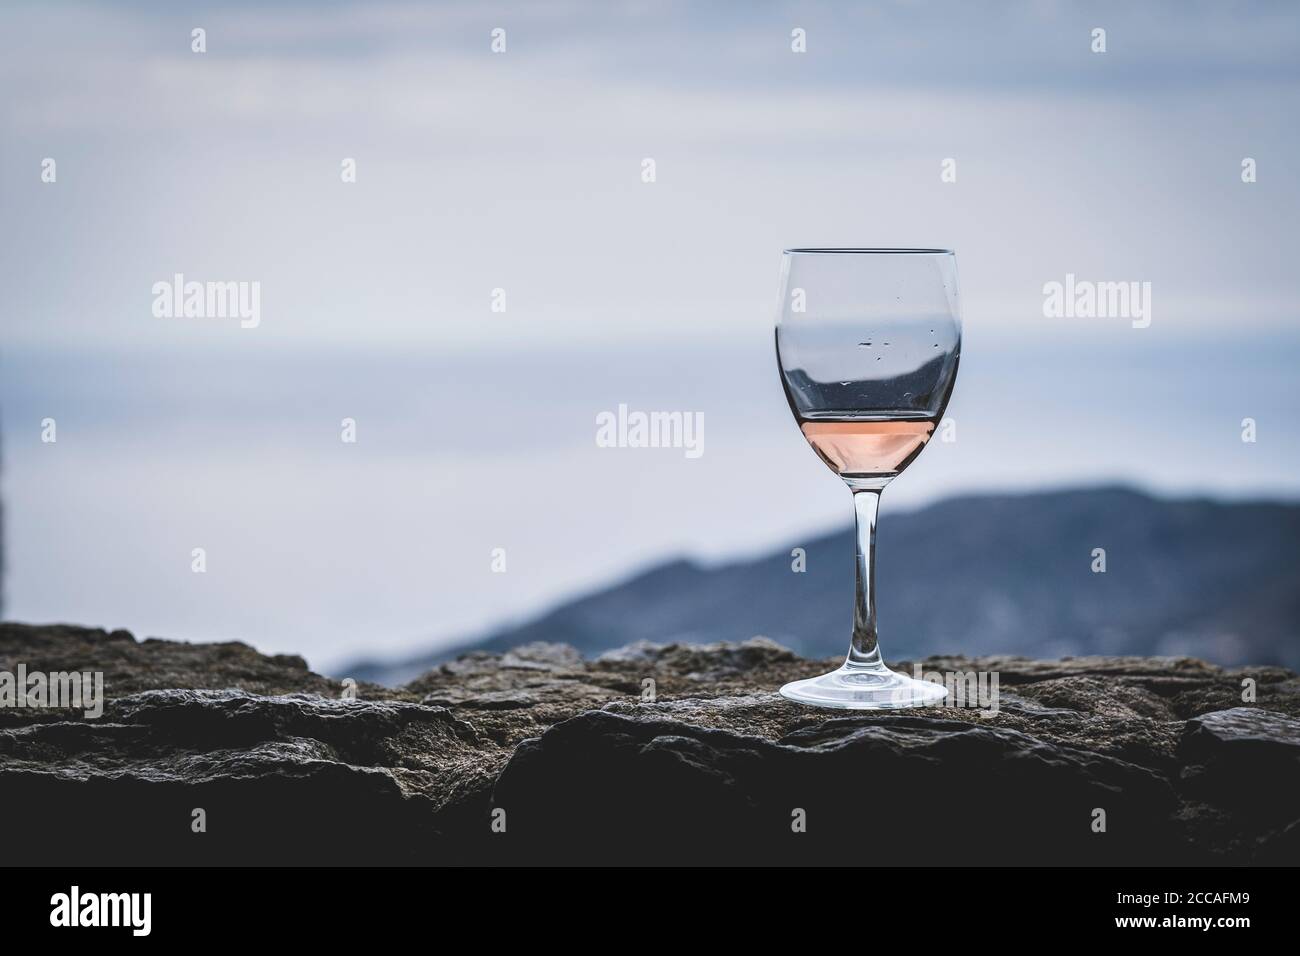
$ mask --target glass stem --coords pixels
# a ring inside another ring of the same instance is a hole
[[[855,489],[853,493],[855,507],[857,544],[856,585],[852,641],[846,662],[847,666],[881,671],[885,670],[878,647],[874,576],[875,554],[875,534],[880,492],[879,488]]]

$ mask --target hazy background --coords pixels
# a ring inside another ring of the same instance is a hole
[[[14,2],[0,7],[0,412],[3,429],[7,618],[82,623],[192,640],[243,639],[266,651],[300,652],[316,667],[462,638],[679,553],[716,561],[796,542],[849,521],[848,495],[805,446],[783,401],[770,349],[781,248],[799,245],[940,245],[957,249],[967,331],[951,415],[959,440],[933,446],[885,497],[884,517],[959,490],[1041,488],[1121,479],[1163,492],[1300,498],[1294,225],[1300,193],[1292,167],[1300,102],[1300,7],[1281,3],[698,3],[258,3],[93,5]],[[595,447],[595,416],[623,402],[637,409],[703,411],[705,454]],[[179,271],[189,279],[261,282],[262,321],[154,318],[151,286]],[[1153,283],[1153,321],[1043,318],[1042,285],[1065,277]],[[40,442],[42,418],[58,420],[58,443]],[[208,53],[191,53],[191,28],[206,28]],[[207,574],[190,573],[193,547],[207,549]],[[358,443],[340,442],[342,418],[357,419]],[[1092,28],[1106,28],[1108,53],[1090,52]],[[1239,440],[1245,416],[1258,420],[1258,443]],[[41,183],[42,158],[57,160],[58,183]],[[1240,181],[1245,156],[1258,160],[1258,183]],[[508,572],[491,573],[491,550],[506,548]],[[807,54],[790,52],[793,28],[807,30]],[[357,183],[339,181],[343,158],[356,158]],[[956,158],[958,182],[940,182],[940,163]],[[507,53],[489,52],[495,27],[506,29]],[[507,312],[490,311],[492,289],[507,290]],[[640,181],[644,157],[656,159],[657,182]]]

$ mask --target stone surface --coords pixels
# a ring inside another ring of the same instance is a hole
[[[875,866],[980,863],[1294,863],[1300,860],[1300,679],[1279,667],[1223,669],[1199,660],[1107,657],[1038,661],[1019,658],[930,658],[924,672],[997,672],[997,713],[956,706],[870,714],[814,710],[787,702],[775,692],[783,682],[828,669],[764,639],[709,645],[631,645],[587,662],[565,645],[530,644],[500,655],[477,652],[440,666],[400,689],[348,685],[312,673],[300,658],[262,655],[242,644],[189,644],[74,627],[3,624],[0,628],[0,671],[103,671],[107,705],[97,720],[72,709],[0,708],[0,793],[11,852],[66,863],[608,862],[857,863]],[[205,813],[207,832],[192,832],[195,809]],[[1243,704],[1245,679],[1253,680],[1257,700]]]

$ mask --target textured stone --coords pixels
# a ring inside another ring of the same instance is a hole
[[[930,658],[924,671],[997,671],[1001,692],[996,714],[958,707],[867,714],[806,709],[777,695],[781,683],[827,669],[764,639],[710,645],[636,644],[586,662],[565,645],[532,644],[501,655],[477,652],[446,663],[398,690],[363,684],[355,689],[311,672],[299,657],[267,657],[242,644],[188,644],[80,628],[0,625],[0,670],[103,670],[108,704],[98,720],[64,710],[0,709],[0,797],[8,819],[24,821],[6,839],[11,851],[69,862],[579,862],[1092,863],[1297,862],[1300,840],[1300,680],[1279,667],[1226,669],[1188,658]],[[207,833],[191,832],[193,809],[206,810]],[[1243,679],[1255,680],[1257,701],[1241,705]],[[493,833],[493,809],[505,813],[506,832]],[[1106,832],[1093,832],[1097,810],[1105,811]]]

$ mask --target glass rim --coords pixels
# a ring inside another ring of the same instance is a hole
[[[955,255],[955,250],[943,248],[839,247],[796,247],[783,249],[783,253],[787,255],[831,255],[874,254],[878,255],[901,254],[924,255]]]

